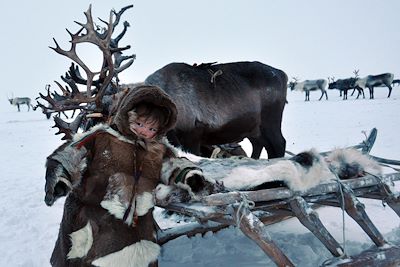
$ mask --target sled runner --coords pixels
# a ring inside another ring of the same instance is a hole
[[[343,180],[325,181],[304,191],[296,191],[286,187],[252,190],[238,190],[204,196],[198,201],[187,203],[175,202],[165,205],[158,203],[160,207],[177,213],[196,218],[198,221],[184,226],[158,232],[158,241],[160,245],[165,243],[182,235],[192,236],[210,231],[214,232],[233,225],[240,228],[242,232],[259,246],[277,266],[295,266],[270,237],[264,226],[277,223],[288,218],[295,217],[312,233],[320,240],[333,257],[329,264],[337,266],[392,266],[400,264],[400,248],[387,242],[368,216],[363,204],[359,201],[358,197],[382,200],[400,216],[400,201],[399,192],[395,192],[392,188],[394,181],[400,180],[400,173],[398,169],[391,167],[396,172],[380,175],[368,174],[361,177]],[[348,256],[342,247],[328,231],[318,217],[316,209],[322,206],[330,206],[342,208],[352,219],[356,221],[377,247],[374,249],[365,251],[355,256]],[[400,165],[400,161],[385,159],[368,155],[376,139],[377,131],[374,127],[366,140],[350,148],[358,150],[387,167],[391,165]],[[324,152],[319,155],[326,156],[331,152]],[[269,160],[271,165],[277,160]]]

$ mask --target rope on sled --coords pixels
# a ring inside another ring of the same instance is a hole
[[[241,198],[240,203],[237,209],[235,218],[236,220],[236,225],[240,225],[245,213],[244,212],[245,209],[250,209],[255,207],[255,202],[253,201],[249,201],[245,195],[243,193],[239,192],[239,194]],[[239,214],[242,213],[242,215]]]
[[[343,185],[340,181],[340,179],[335,171],[329,166],[330,171],[335,175],[335,179],[339,186],[339,190],[341,197],[342,221],[342,228],[343,248],[343,253],[342,257],[346,257],[347,253],[346,252],[346,245],[345,224],[345,213],[344,200]],[[384,182],[383,177],[367,172],[364,172],[376,178],[380,181],[381,184],[386,185],[385,180]],[[333,259],[327,259],[327,260],[323,262],[321,266],[326,266],[330,264],[332,260]],[[388,195],[392,195],[391,194],[384,185],[383,188]],[[386,205],[383,203],[387,202],[383,199],[381,204]]]
[[[365,173],[374,177],[377,178],[382,186],[383,189],[387,195],[388,196],[382,199],[382,204],[385,208],[385,203],[387,203],[387,198],[391,196],[392,194],[392,193],[388,191],[385,185],[387,185],[383,179],[383,177],[367,172],[365,172]],[[395,182],[391,181],[392,185],[394,185],[394,183]],[[390,167],[389,165],[388,167]]]

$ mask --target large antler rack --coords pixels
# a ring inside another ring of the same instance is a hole
[[[69,139],[72,135],[81,126],[81,122],[85,121],[84,117],[93,113],[107,114],[107,107],[104,107],[103,97],[107,94],[112,94],[118,92],[118,74],[132,65],[136,55],[123,56],[122,52],[130,48],[130,46],[118,47],[118,43],[126,33],[129,23],[125,21],[123,25],[124,29],[116,38],[112,38],[114,31],[120,20],[123,13],[134,5],[126,6],[118,12],[111,10],[108,22],[99,18],[100,21],[105,24],[105,28],[94,24],[90,5],[85,13],[86,23],[74,22],[82,27],[74,34],[67,30],[71,38],[70,42],[71,46],[69,50],[63,50],[54,38],[55,47],[49,47],[59,54],[65,56],[73,61],[68,71],[60,78],[67,84],[64,88],[59,82],[55,81],[62,94],[55,92],[50,92],[50,86],[46,86],[47,94],[39,93],[39,97],[35,98],[45,100],[48,104],[43,104],[38,101],[35,109],[40,107],[45,115],[50,115],[51,113],[80,110],[80,115],[76,117],[77,122],[66,123],[59,118],[55,119],[56,125],[60,131],[56,134],[65,133],[64,139]],[[103,57],[103,61],[100,71],[92,71],[77,54],[77,45],[82,43],[91,43],[98,47],[102,53]],[[86,85],[86,91],[80,91],[78,85]],[[79,68],[83,69],[86,74],[86,79],[82,77]],[[116,81],[116,85],[112,81],[114,77]],[[113,88],[109,93],[108,88]],[[126,64],[121,64],[126,60]]]

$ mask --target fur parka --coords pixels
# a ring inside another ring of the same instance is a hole
[[[159,87],[149,86],[140,86],[131,90],[120,100],[109,124],[97,125],[87,132],[75,135],[73,140],[63,145],[47,158],[45,203],[51,206],[58,197],[68,194],[64,206],[64,212],[57,241],[51,257],[52,266],[156,266],[160,250],[157,240],[152,212],[155,203],[153,191],[160,182],[162,164],[175,156],[173,150],[161,140],[163,135],[174,126],[176,119],[176,108],[172,100]],[[142,101],[165,107],[169,110],[167,122],[159,128],[159,136],[153,141],[144,140],[137,137],[129,128],[127,112]],[[165,183],[174,183],[174,179],[164,178]],[[191,172],[195,171],[195,177],[199,177],[199,170],[192,168]],[[191,176],[185,173],[185,177]]]

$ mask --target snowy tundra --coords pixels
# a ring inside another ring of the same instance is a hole
[[[0,250],[2,254],[0,266],[16,266],[37,267],[50,266],[49,259],[56,239],[63,210],[63,199],[59,200],[51,207],[47,207],[44,202],[44,165],[46,158],[61,142],[59,136],[54,136],[53,122],[39,112],[29,112],[21,106],[21,113],[5,102],[0,107],[1,166],[0,209]],[[287,150],[295,153],[314,148],[320,151],[357,144],[365,138],[364,132],[368,133],[375,126],[378,130],[378,136],[371,154],[382,157],[400,160],[400,118],[399,114],[400,100],[400,89],[395,87],[389,100],[385,88],[375,88],[375,100],[350,98],[342,101],[338,91],[330,91],[329,101],[318,101],[319,94],[311,93],[309,102],[304,102],[303,94],[299,92],[288,92],[288,103],[283,114],[283,133],[287,141]],[[217,266],[274,266],[273,262],[266,256],[258,246],[236,229],[230,228],[213,234],[209,233],[204,236],[197,236],[193,238],[182,237],[164,244],[158,266],[184,267]],[[267,228],[271,236],[294,263],[298,266],[317,266],[332,257],[318,240],[295,219],[290,219],[278,224],[272,225]],[[356,223],[346,215],[342,221],[342,211],[337,208],[319,208],[318,212],[321,220],[337,240],[341,242],[347,253],[351,255],[373,246],[372,242]],[[400,218],[387,206],[383,206],[380,201],[361,199],[366,206],[366,211],[388,241],[400,246]],[[165,220],[161,210],[156,210],[160,226],[166,228],[178,223],[177,220]],[[251,145],[244,140],[243,145],[249,154]],[[36,97],[36,91],[29,97]],[[397,183],[396,187],[400,192],[400,187]],[[393,171],[386,168],[385,172]],[[266,159],[266,153],[261,155]]]

